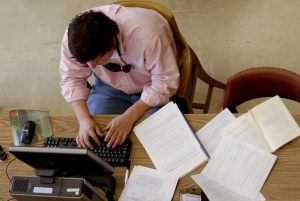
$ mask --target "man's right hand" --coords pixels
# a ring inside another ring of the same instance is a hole
[[[77,145],[83,148],[88,148],[93,149],[93,147],[89,140],[92,138],[96,144],[99,144],[98,136],[104,136],[100,129],[93,120],[90,115],[88,109],[87,104],[85,100],[77,100],[70,103],[75,113],[79,123],[79,132],[76,138]]]
[[[79,132],[76,138],[77,145],[83,148],[88,148],[93,149],[93,146],[90,141],[90,139],[91,137],[96,144],[100,144],[100,142],[98,138],[98,136],[104,136],[104,135],[101,131],[101,130],[91,118],[83,121],[82,119],[79,123],[80,129],[79,127]]]

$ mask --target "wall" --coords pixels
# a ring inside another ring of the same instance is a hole
[[[254,0],[250,1],[242,0],[229,0],[225,1],[217,0],[160,0],[159,2],[172,10],[182,33],[190,45],[195,51],[207,72],[216,79],[225,82],[228,77],[239,71],[251,66],[271,66],[282,67],[300,73],[300,38],[300,11],[300,1],[294,0]],[[1,9],[0,16],[0,72],[0,115],[6,115],[9,109],[33,109],[48,110],[52,114],[73,114],[71,108],[60,95],[58,67],[59,63],[61,38],[66,27],[73,16],[82,10],[95,6],[109,3],[114,1],[78,0],[53,0],[49,1],[31,0],[1,0],[0,5]],[[218,112],[221,108],[223,97],[223,91],[217,89],[213,96],[210,112]],[[287,102],[289,109],[294,112],[300,112],[299,104]],[[196,93],[196,98],[203,98],[203,86],[200,84]],[[246,106],[242,109],[246,110],[250,106]]]

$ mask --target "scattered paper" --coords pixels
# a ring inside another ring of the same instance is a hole
[[[177,183],[179,178],[173,174],[164,172],[157,170],[141,166],[135,166],[133,169],[128,181],[118,201],[171,201],[176,188]]]
[[[230,137],[224,137],[224,135],[217,148],[206,166],[200,174],[191,176],[205,193],[210,201],[248,201],[261,200],[259,193],[276,160],[276,156],[254,146],[243,143]]]

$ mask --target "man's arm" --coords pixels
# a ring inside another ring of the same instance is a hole
[[[97,136],[101,136],[103,135],[100,129],[93,120],[90,115],[88,110],[87,103],[85,100],[78,100],[70,103],[76,115],[77,119],[79,123],[79,132],[77,138],[76,136],[76,141],[79,146],[84,148],[89,147],[91,150],[93,147],[89,140],[89,136],[93,139],[95,143],[99,144],[100,143]]]

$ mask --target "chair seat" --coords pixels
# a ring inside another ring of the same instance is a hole
[[[282,98],[284,98],[300,102],[300,75],[294,72],[285,69],[273,67],[254,67],[242,71],[230,77],[227,81],[224,101],[223,108],[227,108],[233,112],[237,112],[236,107],[245,102],[257,98],[266,97],[270,97],[278,95]]]

